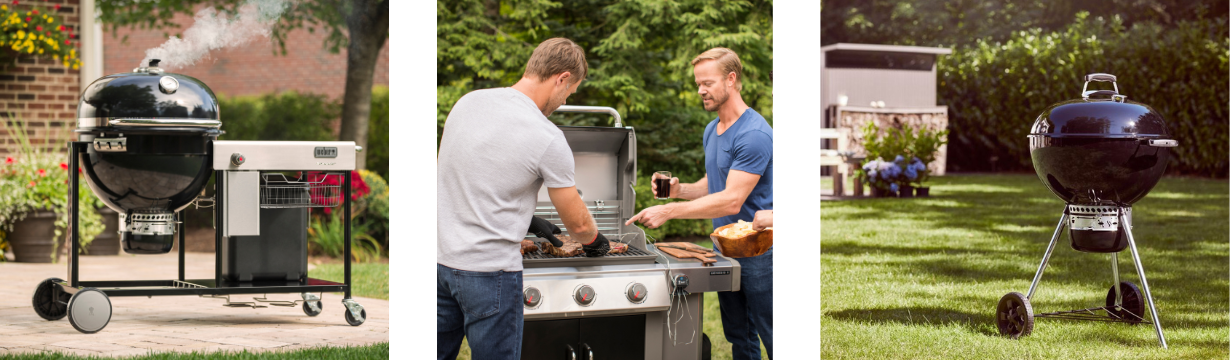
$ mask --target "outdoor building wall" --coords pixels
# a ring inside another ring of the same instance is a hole
[[[77,103],[80,90],[78,70],[70,69],[49,57],[45,58],[19,58],[15,65],[0,70],[0,101],[3,105],[0,116],[8,120],[24,119],[28,120],[31,142],[37,145],[46,143],[51,139],[67,140],[75,126]],[[18,8],[23,10],[37,7],[53,12],[59,22],[79,34],[79,0],[50,0],[45,1],[21,1]],[[17,142],[4,131],[0,131],[0,154],[7,155],[15,148]],[[58,3],[61,7],[58,11],[53,9]],[[44,125],[50,125],[50,133],[45,129]]]
[[[937,83],[935,71],[905,70],[887,69],[825,68],[822,71],[822,92],[824,108],[838,104],[838,96],[843,94],[848,96],[848,106],[869,106],[870,101],[884,101],[886,108],[905,108],[934,107],[937,103]]]
[[[300,28],[287,35],[286,55],[275,55],[273,51],[276,47],[272,39],[259,37],[242,46],[212,51],[208,57],[197,61],[195,65],[169,70],[203,80],[219,96],[254,95],[291,90],[307,93],[323,94],[338,100],[344,93],[347,60],[345,47],[337,54],[330,53],[324,46],[325,32],[318,28],[314,34]],[[145,55],[146,50],[160,46],[168,39],[161,30],[120,29],[111,34],[104,24],[104,74],[128,72],[137,67]],[[374,77],[374,85],[388,85],[389,45],[386,41],[378,60]],[[193,23],[192,17],[180,15],[175,18],[182,29],[168,29],[171,35],[189,28]],[[122,42],[124,36],[128,36],[127,42]],[[164,62],[163,66],[174,66]]]
[[[874,122],[879,129],[881,135],[885,135],[890,128],[901,128],[904,123],[915,129],[925,128],[932,131],[938,131],[947,129],[948,123],[948,116],[944,108],[937,109],[933,107],[931,112],[896,113],[892,112],[851,109],[841,109],[839,127],[852,129],[848,135],[849,150],[858,153],[864,153],[862,134],[862,129],[866,127],[868,123]],[[933,162],[926,165],[933,171],[932,175],[944,175],[946,169],[947,145],[943,145],[939,149]]]

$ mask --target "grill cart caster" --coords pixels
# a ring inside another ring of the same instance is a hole
[[[345,318],[348,324],[352,326],[358,326],[363,324],[366,319],[366,313],[362,306],[360,305],[352,299],[344,299],[343,304],[346,309],[344,312]]]
[[[1145,309],[1145,304],[1143,300],[1143,295],[1137,286],[1130,282],[1125,281],[1120,283],[1120,290],[1123,295],[1123,299],[1121,303],[1118,307],[1115,306],[1116,294],[1116,288],[1112,285],[1109,290],[1106,299],[1106,309],[1110,317],[1127,321],[1131,324],[1138,324],[1142,322]]]
[[[87,334],[95,333],[101,330],[108,324],[112,314],[112,306],[106,294],[99,290],[94,288],[84,288],[72,296],[68,304],[68,318],[73,327],[80,332]]]
[[[711,360],[712,357],[711,352],[711,346],[712,348],[711,342],[707,334],[702,333],[703,337],[702,336],[701,360]]]
[[[320,314],[323,310],[323,301],[320,301],[316,295],[310,294],[303,294],[304,301],[302,307],[305,314],[309,316],[314,317]]]
[[[1034,323],[1034,316],[1031,305],[1028,298],[1023,294],[1016,292],[1011,292],[1002,297],[997,308],[997,322],[998,328],[1001,334],[1013,339],[1018,339],[1031,333]]]
[[[58,278],[48,278],[39,283],[33,296],[32,303],[34,310],[41,318],[51,321],[63,319],[67,314],[67,301],[70,296],[58,289],[56,283],[65,281]]]

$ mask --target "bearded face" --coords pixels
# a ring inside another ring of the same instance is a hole
[[[724,105],[729,99],[732,85],[725,74],[720,70],[716,61],[711,60],[707,60],[697,63],[694,67],[694,73],[695,79],[698,89],[698,94],[702,101],[703,108],[707,111],[716,111]]]
[[[722,105],[726,103],[729,98],[729,92],[725,90],[725,81],[720,81],[721,86],[716,87],[713,91],[701,95],[702,101],[702,105],[705,110],[710,112],[717,111]]]

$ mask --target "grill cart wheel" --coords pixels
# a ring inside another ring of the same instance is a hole
[[[312,301],[305,301],[302,306],[304,313],[309,316],[314,317],[320,314],[323,310],[323,301],[315,301],[317,310],[313,310],[309,303]]]
[[[344,313],[345,318],[348,324],[352,326],[358,326],[363,324],[366,318],[366,311],[361,309],[361,315],[364,320],[359,320],[354,318],[349,310],[345,310]]]
[[[66,294],[57,289],[55,283],[65,281],[58,278],[48,278],[39,283],[33,296],[32,303],[34,310],[41,318],[51,321],[63,319],[67,315]]]
[[[68,318],[73,327],[80,332],[87,334],[95,333],[101,330],[108,324],[112,314],[112,306],[106,294],[99,290],[94,288],[84,288],[72,296],[68,304]]]
[[[1145,306],[1142,293],[1136,285],[1130,282],[1125,281],[1120,283],[1120,290],[1123,294],[1123,298],[1121,306],[1117,309],[1114,306],[1116,298],[1116,292],[1114,286],[1111,286],[1106,297],[1106,304],[1108,315],[1114,318],[1125,320],[1132,324],[1137,324],[1143,321]]]
[[[1013,339],[1017,339],[1030,334],[1034,325],[1034,317],[1031,304],[1026,296],[1018,292],[1011,292],[1002,297],[997,308],[997,324],[1001,334]]]

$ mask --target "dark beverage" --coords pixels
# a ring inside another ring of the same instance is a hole
[[[659,178],[654,180],[656,186],[656,190],[655,197],[659,199],[665,199],[670,197],[671,178]]]

